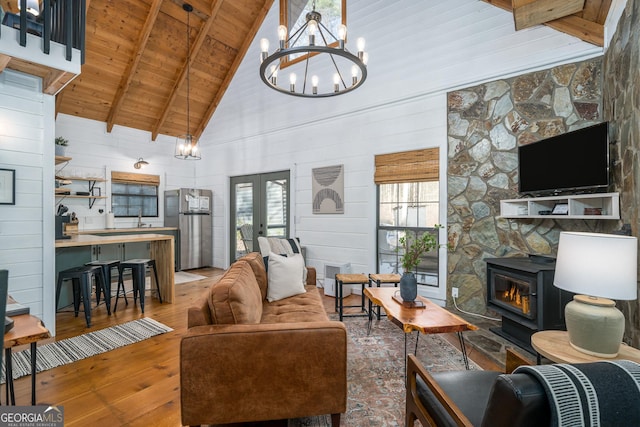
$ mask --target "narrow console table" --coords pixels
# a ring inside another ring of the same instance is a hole
[[[74,235],[68,239],[55,240],[55,249],[77,247],[90,247],[96,245],[101,245],[138,242],[148,242],[150,245],[150,258],[155,259],[158,272],[159,287],[164,301],[171,303],[175,300],[174,271],[174,237],[171,235],[159,234],[129,234],[125,235],[112,235],[108,236],[86,235]],[[152,288],[155,284],[155,280],[152,276]]]

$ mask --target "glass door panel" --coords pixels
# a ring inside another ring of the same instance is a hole
[[[259,251],[257,240],[258,236],[277,237],[289,237],[289,171],[232,177],[231,182],[230,224],[231,228],[230,248],[231,260],[235,260],[252,251]]]

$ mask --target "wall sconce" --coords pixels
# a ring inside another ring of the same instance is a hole
[[[147,161],[145,161],[141,156],[135,164],[134,162],[134,168],[137,169],[141,169],[149,164]]]

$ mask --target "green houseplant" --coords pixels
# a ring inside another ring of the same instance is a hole
[[[64,156],[65,154],[65,149],[68,144],[68,140],[60,136],[55,138],[55,155],[58,156]]]
[[[410,231],[405,231],[405,236],[400,237],[398,250],[402,252],[401,259],[401,263],[404,271],[400,283],[400,295],[404,301],[414,301],[417,296],[417,280],[414,273],[420,262],[420,258],[425,254],[439,247],[437,237],[429,232],[425,232],[419,237]],[[442,227],[440,225],[435,225],[436,230]]]

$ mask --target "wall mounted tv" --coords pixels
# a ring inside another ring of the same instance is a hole
[[[518,147],[519,173],[519,191],[521,195],[540,196],[567,193],[598,192],[607,190],[609,185],[609,162],[608,121],[576,130]]]

